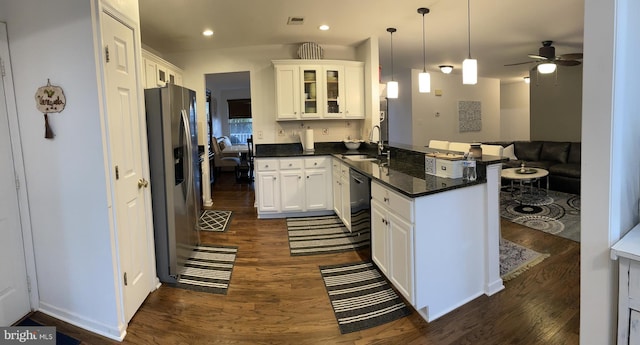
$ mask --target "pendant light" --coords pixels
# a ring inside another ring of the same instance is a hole
[[[386,30],[390,33],[391,39],[391,79],[392,80],[387,83],[387,98],[393,99],[398,98],[399,90],[398,86],[398,82],[394,81],[393,70],[393,33],[397,31],[396,28],[387,28]]]
[[[424,16],[431,11],[427,8],[418,8],[417,12],[422,15],[422,23],[423,53],[423,72],[419,73],[419,93],[430,93],[431,90],[430,75],[426,70],[426,52],[425,27]]]
[[[463,75],[463,84],[473,85],[477,84],[477,60],[471,58],[470,47],[471,47],[470,38],[470,0],[467,0],[468,4],[468,49],[469,55],[468,53],[468,58],[463,61],[462,69]]]

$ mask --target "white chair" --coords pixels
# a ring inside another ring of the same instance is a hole
[[[504,149],[504,147],[500,145],[488,145],[482,144],[481,146],[483,154],[483,155],[487,155],[494,156],[502,157]]]
[[[449,142],[447,141],[434,140],[430,140],[429,143],[428,147],[431,149],[437,149],[448,150],[449,148]]]
[[[470,144],[468,143],[455,142],[451,142],[450,141],[448,150],[453,151],[466,153],[469,152],[470,146]]]

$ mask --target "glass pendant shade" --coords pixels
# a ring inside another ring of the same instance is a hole
[[[465,59],[462,66],[463,78],[463,84],[473,85],[477,84],[477,59]]]
[[[398,87],[398,82],[394,81],[389,81],[387,84],[387,98],[392,99],[397,99],[398,97],[399,92]]]
[[[430,93],[431,90],[430,75],[428,72],[423,72],[419,73],[419,92],[422,93]]]
[[[553,73],[556,69],[556,65],[553,63],[544,63],[537,66],[538,73],[547,74]]]

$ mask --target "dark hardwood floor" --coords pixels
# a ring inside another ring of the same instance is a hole
[[[206,244],[233,245],[240,247],[227,295],[218,295],[163,286],[149,296],[129,324],[124,344],[438,344],[579,344],[579,257],[580,247],[578,243],[502,220],[502,237],[550,255],[546,260],[505,284],[506,289],[490,297],[482,296],[431,323],[424,322],[415,311],[412,315],[368,330],[341,335],[318,269],[319,265],[344,263],[371,258],[368,251],[311,256],[290,257],[284,219],[258,221],[255,210],[253,185],[237,184],[231,174],[224,173],[213,187],[214,201],[213,209],[233,210],[232,223],[226,233],[202,233],[201,241]],[[39,313],[31,317],[81,340],[86,344],[118,344],[113,341],[92,334]],[[442,251],[442,259],[456,254]]]

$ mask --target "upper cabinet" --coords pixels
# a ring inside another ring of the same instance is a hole
[[[273,60],[275,71],[277,120],[330,119],[361,119],[365,118],[364,71],[364,63],[355,61],[317,60]]]
[[[152,88],[165,86],[168,83],[179,85],[183,86],[182,77],[182,70],[176,66],[149,52],[142,49],[142,55],[144,75],[143,86],[145,88]]]

